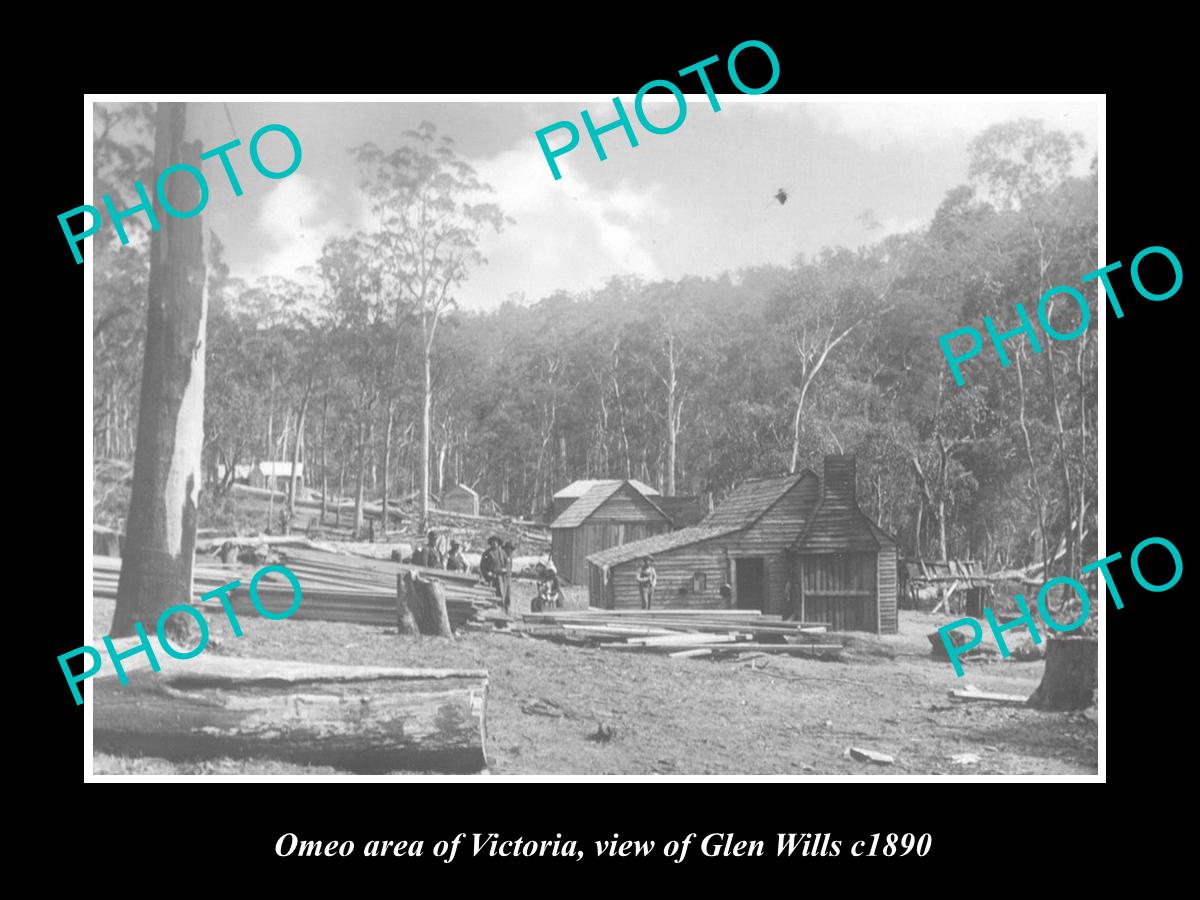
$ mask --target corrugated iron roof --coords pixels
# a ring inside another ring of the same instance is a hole
[[[743,530],[738,528],[706,527],[702,524],[672,532],[667,532],[637,541],[610,548],[587,557],[588,562],[603,568],[646,556],[652,556],[676,548]]]

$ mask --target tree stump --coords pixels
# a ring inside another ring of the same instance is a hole
[[[445,595],[441,582],[435,579],[426,579],[419,576],[412,576],[413,591],[412,596],[416,598],[415,610],[417,624],[422,634],[449,638],[453,637],[446,605]]]
[[[1049,639],[1047,645],[1043,678],[1038,688],[1029,698],[1028,705],[1035,708],[1052,711],[1073,710],[1087,708],[1095,704],[1098,681],[1098,639],[1094,636],[1074,636],[1070,637]]]
[[[405,570],[397,573],[397,622],[399,635],[419,635],[418,625],[413,613],[415,598],[412,581],[413,577],[410,571]]]

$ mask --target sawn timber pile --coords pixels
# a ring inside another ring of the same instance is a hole
[[[496,594],[472,575],[304,548],[282,547],[283,564],[295,574],[301,586],[302,600],[292,618],[344,622],[394,627],[396,623],[396,575],[406,569],[442,583],[451,626],[457,628],[467,621],[480,621],[484,612],[497,607]],[[242,585],[229,594],[236,615],[258,616],[247,589],[256,568],[240,564],[198,563],[194,566],[194,603],[216,610],[220,604],[215,600],[201,604],[197,597],[238,579]],[[283,611],[293,602],[292,588],[283,575],[275,573],[266,576],[257,583],[258,595],[269,610]],[[121,563],[120,558],[93,556],[94,596],[115,598]]]
[[[842,643],[830,643],[825,624],[784,621],[781,617],[744,610],[664,610],[559,611],[527,614],[522,618],[532,633],[547,637],[561,637],[572,642],[587,642],[609,650],[665,653],[674,657],[722,656],[747,652],[778,653],[826,659],[840,659]]]

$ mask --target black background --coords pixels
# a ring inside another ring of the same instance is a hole
[[[476,873],[521,873],[521,880],[489,882],[517,890],[650,890],[639,874],[651,866],[705,887],[734,874],[741,889],[771,890],[763,874],[796,874],[787,890],[833,882],[854,889],[856,879],[922,869],[920,884],[934,891],[1011,883],[1010,891],[1036,890],[1034,879],[1053,873],[1112,832],[1123,848],[1157,839],[1151,809],[1170,800],[1175,773],[1188,770],[1187,717],[1167,704],[1192,684],[1182,670],[1190,637],[1186,576],[1168,593],[1148,594],[1119,562],[1114,568],[1126,608],[1107,611],[1106,785],[1052,783],[653,783],[556,784],[536,783],[270,785],[242,782],[226,787],[117,783],[82,794],[81,712],[65,689],[55,656],[80,643],[79,596],[40,586],[25,598],[37,609],[18,639],[29,658],[19,685],[32,736],[42,798],[25,805],[32,819],[67,835],[90,880],[112,864],[147,869],[209,866],[299,878],[369,866],[402,890],[407,868],[454,875],[453,887],[469,884]],[[514,39],[512,21],[470,29],[399,25],[374,38],[333,24],[319,39],[288,22],[201,49],[195,65],[135,60],[89,72],[85,87],[97,91],[251,91],[602,93],[630,98],[642,84],[715,54],[723,61],[708,69],[717,93],[733,92],[722,64],[733,46],[749,37],[765,41],[778,53],[782,76],[771,92],[1107,92],[1107,250],[1104,261],[1126,264],[1113,278],[1126,314],[1120,321],[1107,311],[1107,541],[1103,553],[1128,552],[1146,536],[1166,536],[1187,559],[1184,518],[1191,504],[1193,380],[1185,372],[1187,287],[1161,304],[1141,299],[1128,281],[1128,263],[1144,246],[1166,245],[1187,268],[1181,210],[1193,182],[1177,127],[1184,108],[1168,69],[1179,57],[1132,25],[1127,34],[1089,34],[1067,20],[1003,33],[991,22],[953,34],[940,22],[913,38],[910,23],[826,23],[809,11],[772,24],[699,24],[685,32],[598,13],[585,27],[553,11],[527,14],[536,34]],[[21,167],[34,240],[19,242],[19,260],[31,275],[12,306],[47,340],[15,348],[37,371],[56,372],[58,327],[81,296],[83,266],[76,266],[54,217],[80,203],[81,92],[62,82],[28,108],[40,131]],[[461,832],[578,840],[585,847],[614,833],[658,842],[721,831],[767,842],[767,856],[756,859],[703,859],[695,843],[683,865],[653,860],[472,859],[464,852],[448,867],[432,857],[432,842]],[[276,859],[273,844],[286,831],[311,840],[425,839],[423,859]],[[850,859],[849,842],[877,832],[931,833],[933,850],[926,858]],[[773,858],[778,832],[830,832],[844,843],[838,858]],[[34,434],[72,418],[78,395],[63,403],[37,390],[19,392],[31,407],[14,428]],[[27,577],[65,567],[70,502],[40,521],[63,539],[56,550],[37,549]],[[746,84],[765,83],[753,50],[738,59]],[[583,882],[559,877],[583,870],[632,880]],[[41,257],[40,268],[23,262],[28,248]],[[1164,581],[1147,556],[1146,575]]]

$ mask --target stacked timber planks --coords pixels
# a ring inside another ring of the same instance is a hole
[[[824,643],[827,626],[823,624],[791,622],[755,611],[737,610],[665,610],[586,610],[528,614],[523,617],[526,626],[554,627],[570,640],[585,641],[606,649],[634,652],[657,652],[680,658],[748,652],[773,653],[821,658],[839,658],[842,647],[840,643]]]
[[[295,574],[303,590],[301,604],[291,618],[391,626],[396,625],[396,576],[401,570],[409,570],[442,583],[452,628],[477,619],[498,604],[494,591],[469,574],[430,569],[300,547],[287,547],[280,550],[285,566]],[[195,594],[201,595],[238,579],[242,585],[229,594],[236,615],[259,615],[249,596],[248,584],[256,568],[240,564],[208,564],[196,562],[193,579]],[[262,603],[270,610],[283,611],[293,602],[292,587],[282,575],[272,574],[258,581],[257,590]],[[94,596],[115,598],[121,563],[119,558],[93,556]],[[215,601],[202,606],[220,610]]]

